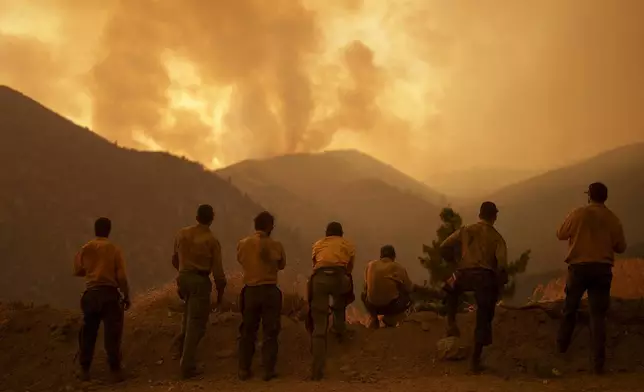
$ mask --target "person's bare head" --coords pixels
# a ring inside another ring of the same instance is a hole
[[[388,258],[392,260],[396,260],[396,252],[394,246],[390,245],[385,245],[381,247],[380,252],[380,258]]]
[[[108,238],[111,232],[111,220],[108,218],[104,217],[100,217],[95,221],[94,228],[95,236],[97,237]]]
[[[214,210],[212,206],[207,204],[203,204],[198,207],[196,219],[198,223],[204,225],[209,226],[213,223],[215,215]]]
[[[257,215],[254,219],[254,227],[256,231],[260,231],[270,235],[274,228],[274,216],[267,211],[263,211]]]
[[[498,215],[498,210],[494,202],[488,201],[484,201],[480,207],[479,218],[484,221],[493,224],[496,222]]]
[[[343,235],[343,229],[342,225],[338,222],[333,221],[329,223],[326,228],[325,234],[327,237],[334,236],[342,237]]]

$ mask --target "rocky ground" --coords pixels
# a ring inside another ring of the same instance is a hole
[[[557,307],[521,309],[498,308],[495,324],[495,343],[485,354],[485,361],[491,368],[488,374],[478,376],[468,375],[466,361],[442,361],[436,344],[443,336],[444,320],[430,312],[413,314],[396,329],[367,330],[361,325],[351,325],[355,335],[347,344],[330,343],[327,381],[313,383],[305,381],[310,364],[309,339],[303,325],[291,310],[283,318],[279,364],[280,378],[270,383],[254,380],[244,383],[236,380],[236,342],[239,314],[229,311],[213,312],[207,336],[202,343],[200,357],[206,374],[200,379],[183,383],[178,376],[178,362],[171,358],[171,341],[178,329],[181,313],[180,305],[170,288],[139,299],[128,314],[123,349],[128,378],[126,383],[116,386],[108,385],[104,355],[99,348],[93,372],[94,380],[89,383],[78,383],[73,376],[79,318],[79,312],[11,304],[0,305],[0,391],[78,391],[82,390],[169,391],[218,390],[242,391],[254,389],[279,390],[361,391],[377,387],[381,390],[517,391],[558,391],[573,388],[580,391],[639,391],[644,378],[644,326],[638,310],[634,309],[637,317],[617,317],[611,322],[609,340],[609,374],[600,378],[588,375],[588,328],[582,321],[569,356],[563,358],[553,354],[554,338],[557,326]],[[468,347],[474,320],[471,313],[460,317],[464,337],[463,346]],[[632,309],[619,305],[617,314]],[[258,357],[255,372],[262,374]]]

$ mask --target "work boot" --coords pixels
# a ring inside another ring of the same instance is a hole
[[[347,328],[344,329],[344,331],[338,331],[332,328],[331,328],[329,332],[334,335],[338,343],[342,343],[346,341],[347,339],[351,339],[353,336],[355,332],[354,331]]]
[[[380,323],[378,319],[379,318],[374,318],[372,317],[368,326],[369,329],[379,329],[380,327]]]
[[[600,358],[594,358],[592,362],[592,374],[597,375],[601,375],[605,374],[604,364],[604,360]]]
[[[277,373],[274,371],[268,371],[264,374],[263,381],[270,381],[278,377]]]
[[[172,359],[175,360],[180,360],[182,356],[185,337],[185,335],[184,335],[179,334],[173,341],[171,351],[172,349]]]
[[[203,371],[199,369],[193,368],[194,369],[186,370],[182,370],[181,375],[182,379],[187,380],[187,379],[191,379],[199,376],[203,374]]]
[[[89,369],[85,369],[81,368],[82,369],[78,370],[76,375],[79,381],[84,382],[86,382],[90,381],[91,378]]]
[[[240,381],[245,381],[249,380],[252,376],[251,370],[241,369],[238,371],[238,377]]]
[[[487,369],[481,362],[479,358],[478,360],[472,360],[470,364],[470,370],[473,374],[477,375],[482,373],[483,372]]]
[[[448,337],[460,337],[460,330],[456,324],[452,324],[447,326],[446,335]]]
[[[324,378],[322,370],[315,370],[315,368],[312,372],[310,379],[312,381],[319,381],[323,379]]]
[[[120,368],[116,370],[111,370],[110,373],[110,381],[115,384],[123,382],[125,379],[123,372]]]
[[[485,370],[485,368],[481,363],[481,359],[483,346],[480,344],[475,344],[470,363],[470,368],[471,372],[475,374],[479,374]]]

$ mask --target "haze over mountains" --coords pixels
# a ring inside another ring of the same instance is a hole
[[[429,243],[434,237],[440,210],[454,199],[361,152],[350,150],[311,154],[296,154],[261,160],[244,161],[213,173],[194,163],[163,153],[140,152],[121,148],[89,131],[77,126],[16,91],[0,87],[0,165],[0,245],[3,273],[0,277],[0,298],[32,300],[74,307],[82,282],[69,276],[71,260],[78,247],[92,236],[92,222],[98,215],[107,215],[114,220],[114,238],[124,249],[133,286],[141,290],[170,281],[174,275],[169,263],[172,240],[177,229],[192,223],[196,204],[211,202],[218,213],[214,228],[224,247],[225,268],[235,271],[234,248],[237,240],[252,231],[252,216],[265,207],[277,216],[276,237],[285,242],[288,251],[290,276],[310,273],[310,243],[324,235],[325,224],[336,219],[344,224],[347,237],[356,243],[358,258],[357,287],[362,285],[360,266],[378,256],[378,248],[387,242],[397,246],[400,261],[408,267],[415,281],[421,283],[428,275],[417,260],[423,243]],[[565,244],[556,240],[553,232],[571,209],[586,202],[585,187],[592,181],[604,181],[609,187],[609,206],[621,217],[630,246],[627,255],[642,256],[644,252],[644,211],[640,202],[644,191],[644,144],[633,144],[603,154],[578,164],[542,174],[500,189],[484,198],[494,200],[501,210],[497,227],[507,240],[512,258],[527,248],[533,250],[532,258],[520,292],[530,293],[535,285],[562,268]],[[475,220],[480,199],[456,207],[468,223]]]
[[[486,196],[502,188],[530,178],[538,174],[539,170],[523,170],[510,168],[494,167],[483,167],[479,168],[472,168],[465,170],[450,171],[448,167],[445,171],[431,175],[424,180],[427,185],[433,187],[450,196],[462,200],[477,200]]]
[[[510,252],[514,254],[528,248],[532,249],[532,258],[526,274],[522,278],[525,289],[536,282],[534,277],[540,275],[554,276],[549,272],[565,268],[564,259],[567,244],[556,239],[555,232],[566,216],[573,208],[584,205],[587,201],[587,197],[584,193],[590,183],[597,181],[605,182],[609,189],[609,197],[607,204],[622,220],[629,248],[624,256],[642,256],[644,239],[644,207],[641,202],[644,194],[644,143],[637,143],[612,150],[576,164],[548,172],[504,188],[495,192],[487,198],[496,202],[500,210],[497,226],[499,230],[506,238]],[[476,219],[476,206],[472,205],[463,212],[467,219]]]

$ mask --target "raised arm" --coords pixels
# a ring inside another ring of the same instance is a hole
[[[568,215],[557,231],[556,235],[558,239],[563,241],[568,240],[572,237],[573,233],[573,228],[574,222],[576,218],[578,210],[575,210],[568,214]]]
[[[446,261],[451,262],[455,261],[455,254],[454,249],[461,241],[462,228],[457,230],[453,233],[440,244],[439,249],[441,257]]]

